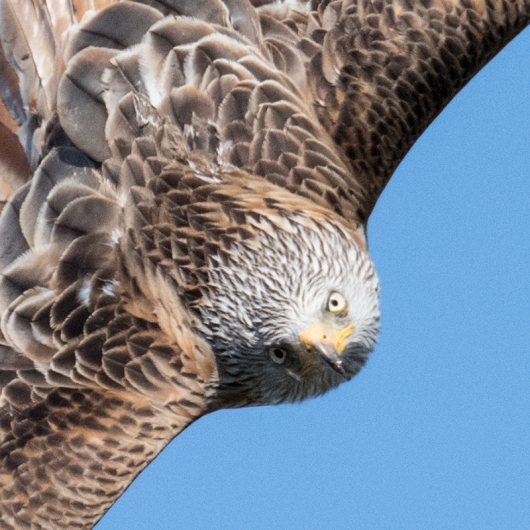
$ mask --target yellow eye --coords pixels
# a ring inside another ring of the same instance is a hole
[[[287,355],[285,350],[284,349],[277,346],[274,346],[269,349],[269,353],[270,357],[275,363],[279,364],[283,364],[285,360]]]
[[[344,312],[347,308],[347,303],[343,296],[337,292],[332,292],[329,297],[327,307],[328,311],[332,313],[337,313]]]

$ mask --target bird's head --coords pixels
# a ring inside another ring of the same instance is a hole
[[[212,258],[209,267],[209,287],[200,307],[201,319],[209,342],[215,354],[219,371],[219,397],[224,406],[246,406],[298,401],[319,395],[351,378],[360,370],[374,346],[379,330],[379,292],[378,281],[364,241],[364,233],[352,234],[330,222],[316,224],[306,219],[299,222],[290,222],[287,228],[271,230],[266,227],[255,238],[235,243],[223,257]]]

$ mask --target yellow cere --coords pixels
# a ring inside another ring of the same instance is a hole
[[[317,342],[325,342],[333,344],[333,345],[339,354],[343,352],[345,348],[347,340],[355,327],[353,323],[340,330],[336,330],[330,329],[319,323],[309,326],[300,336],[301,343],[308,347],[312,346]]]
[[[336,348],[338,353],[340,354],[344,351],[346,344],[348,338],[355,327],[356,326],[352,323],[345,328],[335,333],[332,338],[332,342],[333,342]]]

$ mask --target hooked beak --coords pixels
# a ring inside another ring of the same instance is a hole
[[[354,328],[354,324],[351,324],[345,328],[340,330],[330,330],[320,324],[315,324],[306,329],[300,336],[300,341],[308,350],[317,352],[327,364],[339,374],[345,377],[345,372],[340,355],[341,355],[345,348],[347,340]]]
[[[318,352],[322,357],[325,362],[340,375],[345,376],[345,372],[342,364],[342,360],[339,355],[334,345],[330,343],[326,342],[316,341],[313,345],[314,350]]]

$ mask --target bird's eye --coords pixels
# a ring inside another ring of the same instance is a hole
[[[327,307],[328,311],[332,313],[339,313],[344,311],[347,307],[347,303],[343,296],[337,292],[332,292],[329,297]]]
[[[287,355],[285,350],[284,349],[277,346],[274,346],[269,349],[269,353],[270,357],[275,363],[279,364],[283,364],[285,360]]]

